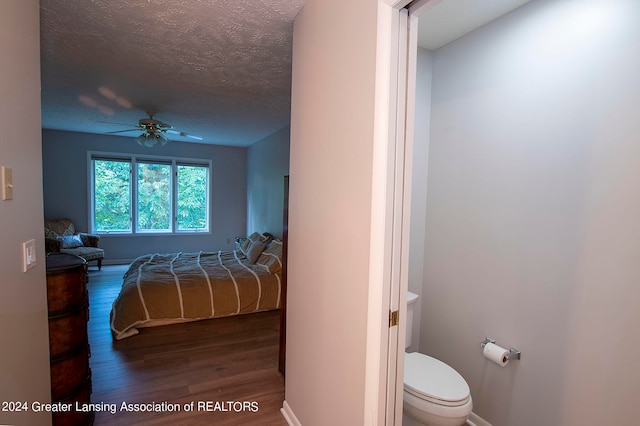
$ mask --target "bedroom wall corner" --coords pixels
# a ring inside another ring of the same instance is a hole
[[[246,235],[256,232],[269,232],[282,239],[284,191],[284,176],[289,175],[290,126],[288,125],[248,147],[247,152],[247,224]]]

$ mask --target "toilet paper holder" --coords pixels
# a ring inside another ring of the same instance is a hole
[[[511,346],[509,350],[510,354],[506,355],[506,360],[520,360],[521,358],[521,352],[517,349],[512,347]],[[495,339],[492,339],[488,337],[486,337],[484,341],[480,344],[483,349],[487,343],[491,343],[495,344]]]

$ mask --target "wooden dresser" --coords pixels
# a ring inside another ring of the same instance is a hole
[[[50,352],[51,392],[52,402],[61,402],[73,404],[74,409],[66,412],[53,413],[53,425],[93,425],[94,412],[75,411],[76,401],[81,405],[90,402],[91,386],[91,372],[89,366],[90,349],[88,343],[87,322],[89,317],[88,296],[86,285],[88,279],[86,261],[80,257],[61,253],[54,253],[47,256],[46,262]]]

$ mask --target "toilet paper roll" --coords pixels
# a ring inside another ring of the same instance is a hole
[[[486,343],[483,349],[483,353],[484,357],[499,365],[503,367],[508,365],[509,361],[506,356],[510,354],[509,350],[508,350],[493,343]]]

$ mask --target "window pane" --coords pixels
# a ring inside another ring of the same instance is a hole
[[[95,228],[96,232],[119,231],[130,231],[131,229],[130,165],[129,161],[94,160],[94,176]]]
[[[178,181],[177,226],[178,230],[208,230],[207,212],[208,190],[208,167],[179,165],[178,168]]]
[[[139,163],[137,166],[137,229],[140,231],[171,231],[171,166],[166,164],[155,164]]]

